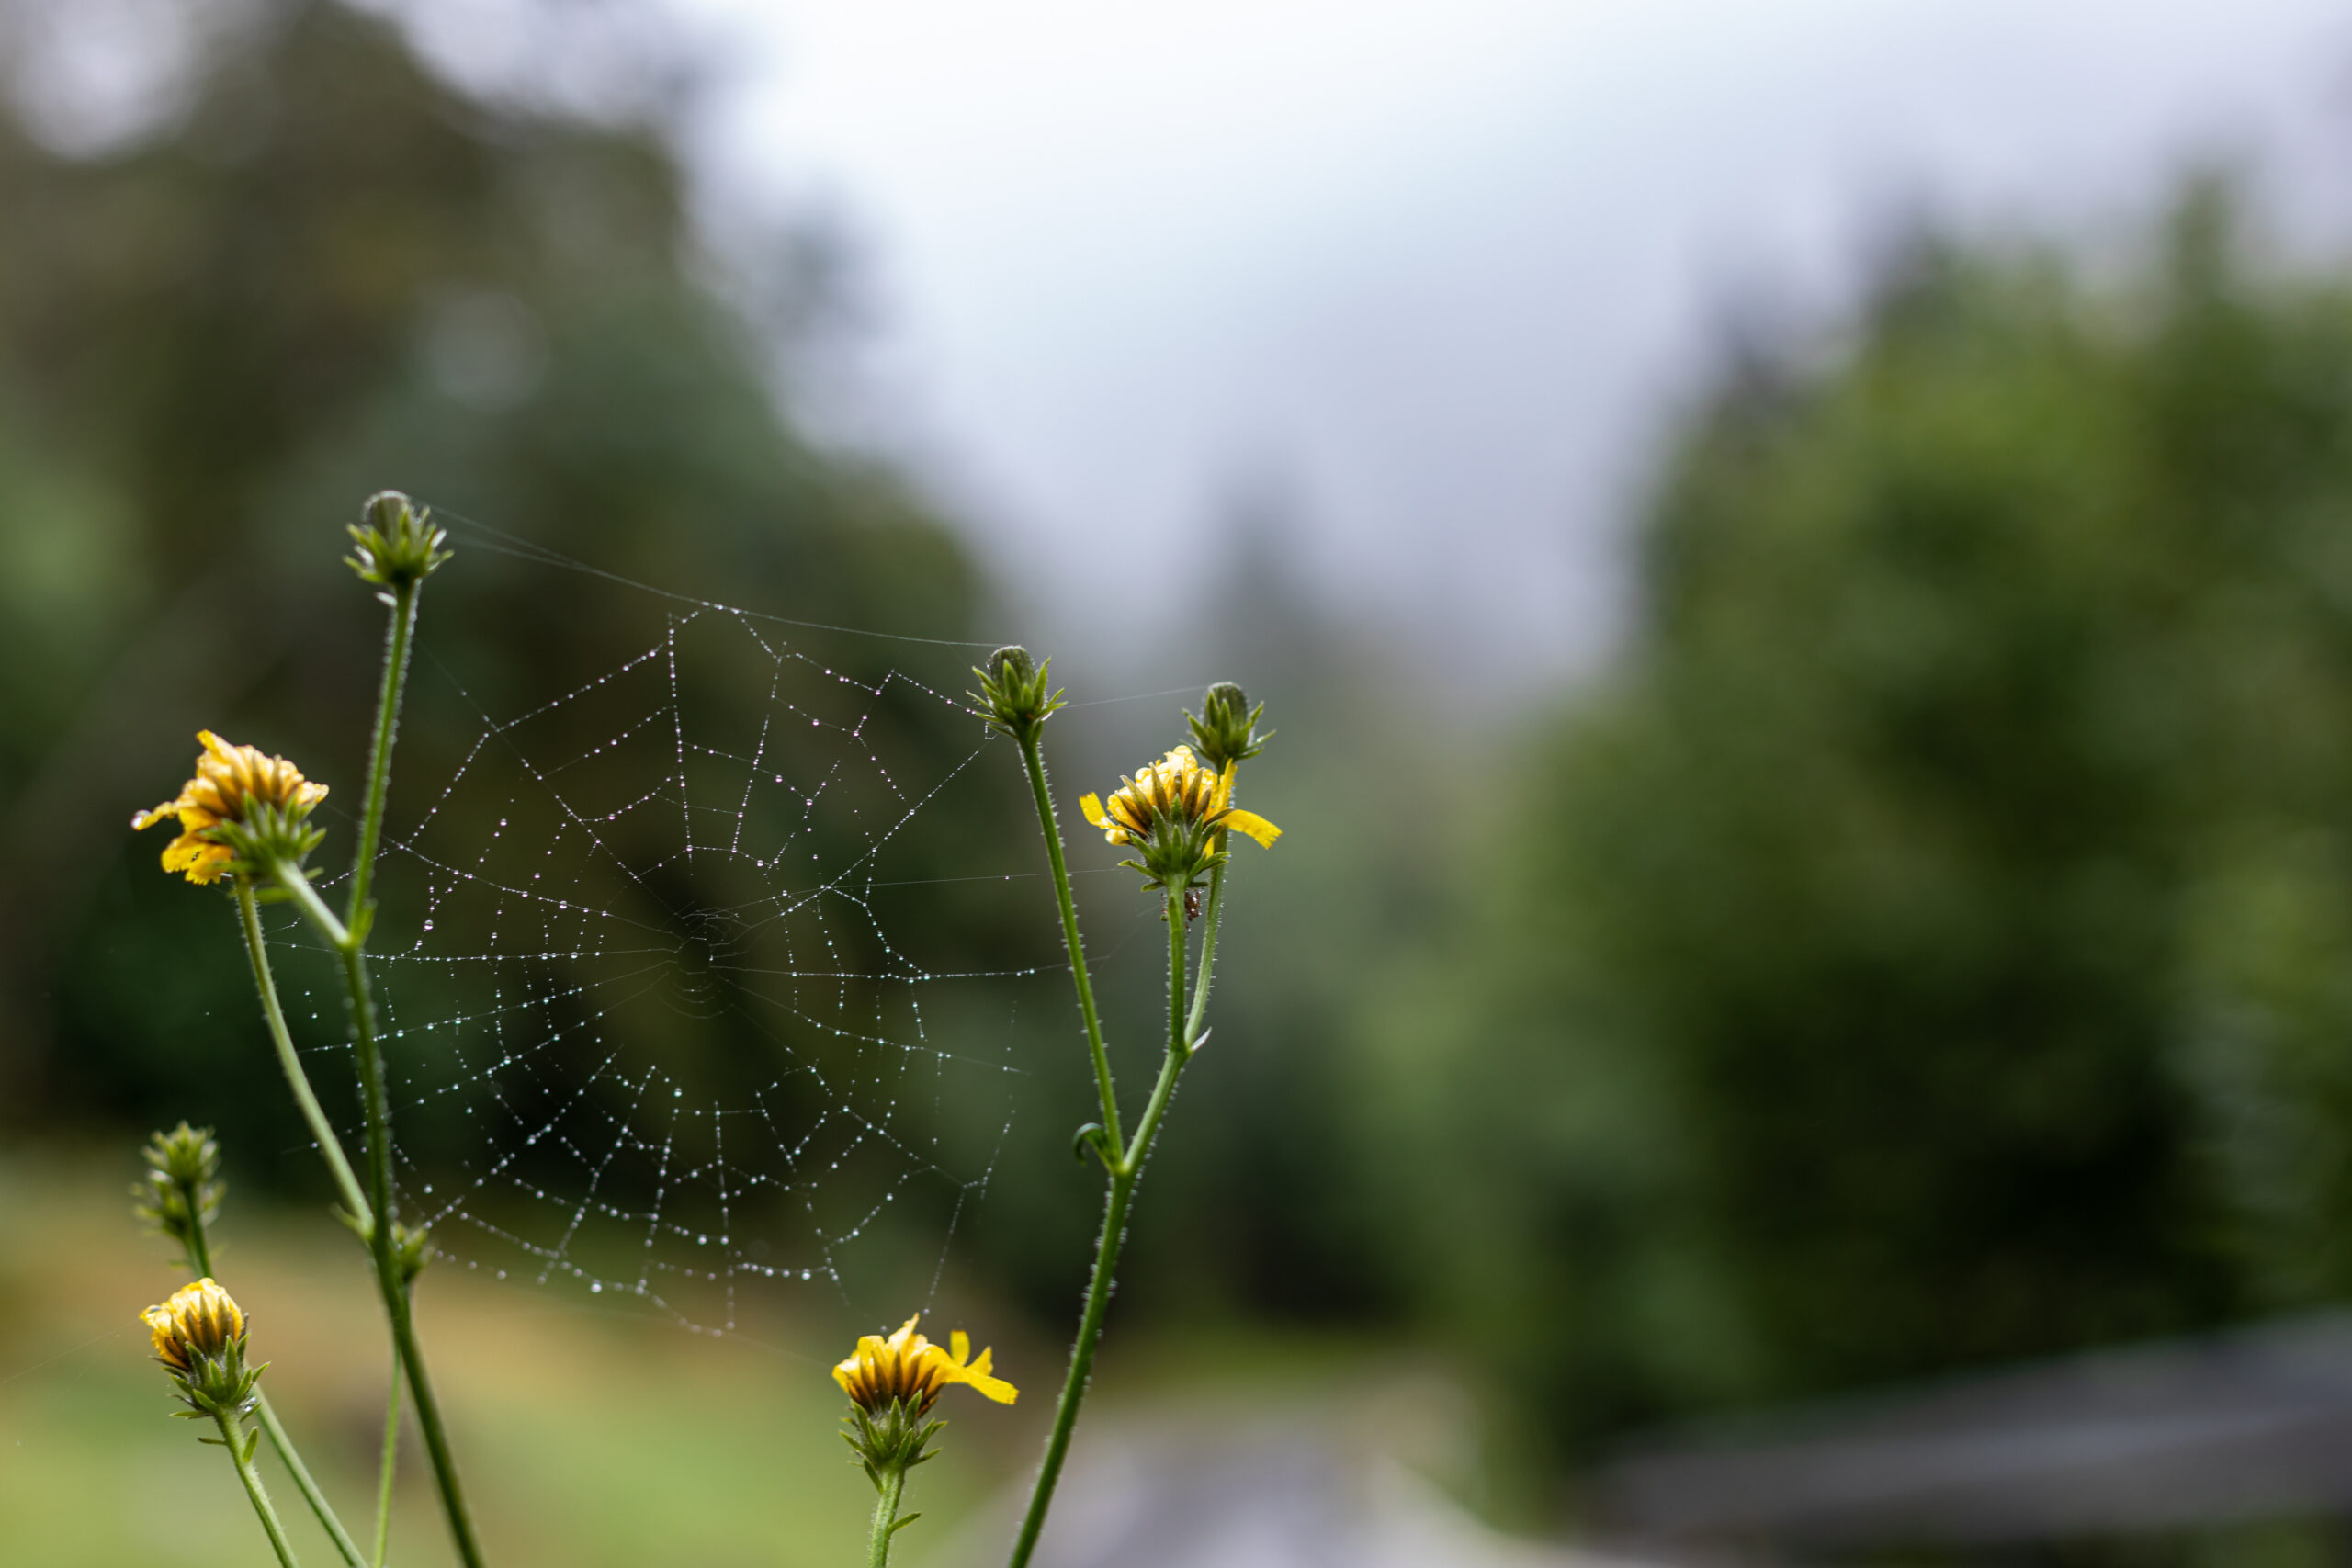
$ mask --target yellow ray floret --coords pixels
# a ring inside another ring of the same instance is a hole
[[[184,1376],[191,1372],[194,1355],[217,1357],[232,1342],[243,1337],[246,1319],[232,1296],[209,1277],[178,1289],[165,1303],[145,1309],[141,1317],[149,1328],[158,1361]]]
[[[204,750],[178,796],[134,817],[131,827],[138,831],[175,817],[183,831],[163,852],[162,865],[168,872],[184,872],[189,881],[201,885],[219,879],[234,857],[231,849],[206,835],[223,822],[243,823],[256,802],[303,815],[327,795],[327,786],[307,781],[300,770],[285,758],[267,756],[251,746],[231,745],[208,729],[198,734]]]
[[[1213,773],[1201,762],[1189,746],[1181,745],[1124,782],[1107,802],[1090,791],[1079,802],[1086,821],[1104,831],[1107,841],[1116,846],[1136,843],[1149,836],[1155,820],[1172,816],[1238,832],[1270,849],[1283,830],[1258,814],[1231,807],[1234,766],[1229,761],[1221,773]]]
[[[861,1337],[854,1353],[833,1369],[833,1378],[854,1402],[870,1414],[880,1414],[894,1403],[907,1404],[919,1415],[926,1413],[944,1388],[953,1384],[967,1384],[995,1403],[1012,1404],[1018,1392],[1011,1383],[991,1375],[992,1351],[984,1348],[976,1359],[971,1356],[968,1337],[959,1329],[951,1336],[952,1349],[932,1343],[915,1330],[919,1314],[887,1338],[871,1335]]]

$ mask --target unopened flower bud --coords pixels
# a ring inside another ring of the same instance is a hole
[[[379,596],[390,600],[392,593],[413,586],[451,558],[442,547],[447,532],[431,523],[429,509],[415,507],[408,496],[394,491],[384,491],[370,497],[363,505],[363,522],[347,529],[356,545],[354,556],[345,558],[362,581],[386,591]]]
[[[196,1130],[184,1122],[170,1133],[153,1133],[141,1154],[150,1169],[132,1189],[135,1213],[157,1233],[178,1244],[195,1266],[194,1241],[198,1232],[216,1219],[226,1185],[218,1179],[220,1154],[210,1128]]]
[[[1049,691],[1050,659],[1038,664],[1023,647],[1010,644],[994,651],[986,665],[974,667],[973,673],[980,681],[981,692],[971,694],[989,729],[1019,740],[1033,739],[1046,717],[1065,705],[1060,691]]]
[[[1217,682],[1205,689],[1201,716],[1184,713],[1199,756],[1213,771],[1221,773],[1230,764],[1258,756],[1272,734],[1256,734],[1255,726],[1264,708],[1263,702],[1251,709],[1241,688],[1233,682]]]
[[[237,1418],[249,1412],[255,1401],[254,1388],[266,1366],[247,1368],[244,1361],[248,1326],[246,1316],[228,1292],[209,1277],[181,1288],[164,1303],[148,1308],[141,1316],[150,1330],[157,1361],[164,1367],[182,1400],[195,1412]]]

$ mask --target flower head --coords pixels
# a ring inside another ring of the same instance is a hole
[[[968,1337],[960,1330],[951,1335],[951,1348],[938,1347],[915,1331],[919,1315],[910,1317],[890,1337],[862,1336],[853,1355],[833,1369],[833,1377],[854,1403],[842,1436],[877,1491],[884,1490],[885,1475],[899,1475],[933,1456],[928,1446],[944,1423],[928,1416],[940,1393],[950,1384],[967,1384],[993,1402],[1010,1404],[1017,1399],[1017,1389],[991,1374],[992,1352],[985,1348],[972,1358]]]
[[[1088,822],[1104,830],[1107,842],[1138,848],[1140,859],[1122,863],[1143,872],[1152,882],[1184,886],[1225,858],[1214,840],[1220,831],[1237,831],[1271,849],[1282,830],[1261,816],[1231,807],[1234,761],[1228,760],[1221,771],[1204,766],[1189,746],[1181,745],[1127,778],[1106,803],[1090,792],[1080,799],[1080,809]]]
[[[308,781],[293,763],[249,746],[232,745],[207,729],[198,734],[204,750],[178,796],[133,817],[133,830],[141,830],[175,817],[182,832],[164,852],[161,863],[167,872],[184,872],[190,883],[210,884],[236,864],[241,847],[266,836],[269,849],[295,849],[288,858],[299,860],[320,837],[300,825],[328,792],[326,786]]]
[[[209,1277],[182,1287],[163,1303],[145,1309],[141,1317],[150,1330],[157,1361],[166,1369],[184,1401],[199,1413],[241,1416],[252,1405],[254,1386],[264,1368],[243,1365],[248,1326],[246,1316],[228,1292]]]
[[[1012,1404],[1018,1396],[1014,1386],[991,1375],[992,1349],[981,1348],[976,1359],[971,1354],[968,1337],[960,1329],[951,1335],[950,1348],[940,1347],[915,1331],[920,1314],[910,1317],[888,1338],[873,1335],[862,1336],[853,1355],[835,1367],[831,1375],[855,1404],[869,1415],[879,1415],[894,1403],[910,1407],[917,1416],[927,1413],[942,1390],[953,1384],[967,1384],[996,1403]]]

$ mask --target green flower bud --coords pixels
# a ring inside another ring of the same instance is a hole
[[[1049,691],[1050,659],[1037,664],[1023,647],[1010,644],[994,651],[986,665],[972,669],[982,689],[971,695],[989,729],[1018,740],[1033,739],[1046,718],[1065,705],[1061,691]]]
[[[416,508],[403,493],[387,490],[370,497],[363,505],[363,523],[347,529],[356,545],[355,554],[345,558],[362,581],[385,591],[378,596],[390,602],[392,593],[413,587],[451,558],[441,547],[446,542],[446,531],[431,524],[429,509]]]
[[[1257,735],[1254,726],[1263,711],[1263,703],[1251,709],[1241,688],[1231,682],[1216,682],[1206,689],[1200,716],[1184,712],[1199,756],[1213,771],[1221,772],[1229,764],[1254,758],[1261,751],[1272,734]]]
[[[141,1154],[150,1169],[132,1188],[135,1214],[153,1231],[178,1244],[194,1267],[194,1237],[200,1227],[210,1224],[217,1217],[226,1185],[218,1179],[220,1152],[211,1129],[193,1129],[185,1121],[170,1133],[154,1132]]]

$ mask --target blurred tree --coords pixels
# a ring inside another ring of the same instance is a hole
[[[368,491],[391,484],[616,571],[790,616],[944,637],[974,637],[984,595],[963,548],[899,475],[812,445],[777,404],[764,341],[720,297],[685,209],[684,175],[650,95],[613,109],[463,93],[426,71],[392,22],[322,0],[203,7],[166,113],[130,141],[74,155],[0,121],[0,515],[11,566],[0,580],[0,802],[12,851],[0,864],[0,1045],[11,1113],[213,1119],[250,1165],[291,1144],[228,920],[215,900],[165,882],[126,817],[183,776],[199,724],[291,753],[350,799],[375,672],[374,611],[338,564],[342,527]],[[435,585],[426,645],[493,712],[604,672],[662,635],[662,607],[599,603],[481,543]],[[936,777],[974,745],[969,720],[901,683],[884,692],[866,738],[879,753]],[[1011,773],[926,814],[892,846],[910,874],[963,867],[975,823],[1017,821],[1023,797]],[[1050,951],[1051,927],[1011,935],[950,888],[914,910],[935,962],[1024,963]],[[424,681],[403,776],[429,779],[479,716]],[[876,682],[902,648],[813,635],[797,640],[843,674]],[[715,684],[688,694],[711,723],[758,711],[763,692]],[[68,9],[18,2],[9,15],[69,21]],[[969,658],[939,649],[947,682]],[[290,1179],[314,1180],[297,1147]]]
[[[2352,1290],[2352,293],[2256,273],[2240,261],[2225,189],[2208,184],[2186,197],[2148,279],[2091,285],[2056,260],[1921,243],[1905,254],[1836,355],[1736,364],[1685,427],[1640,541],[1644,632],[1608,686],[1551,730],[1495,811],[1464,950],[1401,1007],[1369,1124],[1416,1156],[1394,1199],[1439,1269],[1419,1276],[1484,1346],[1510,1345],[1514,1399],[1584,1434],[1680,1408],[1780,1396],[2178,1329],[2245,1309]]]

